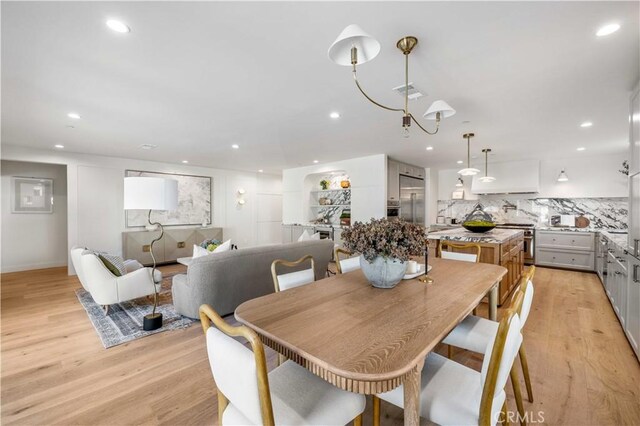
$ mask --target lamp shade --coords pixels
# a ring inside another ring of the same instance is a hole
[[[567,175],[563,169],[557,179],[558,182],[565,182],[569,180],[568,176]]]
[[[178,180],[153,177],[124,177],[124,210],[131,210],[135,209],[146,210],[176,210],[178,202]]]
[[[375,58],[380,53],[380,43],[367,33],[362,30],[357,24],[351,24],[344,29],[330,47],[328,51],[329,58],[338,65],[351,66],[351,48],[356,46],[358,64],[362,64]]]
[[[439,111],[441,114],[441,118],[448,118],[454,115],[456,112],[452,107],[442,100],[435,100],[428,109],[423,115],[424,119],[434,120],[436,119],[436,115]]]

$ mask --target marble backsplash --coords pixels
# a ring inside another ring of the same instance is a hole
[[[504,197],[500,198],[485,198],[478,200],[438,200],[438,216],[450,217],[462,221],[474,208],[479,203],[485,207],[485,212],[490,213],[496,223],[528,223],[540,226],[548,226],[552,215],[570,214],[583,215],[590,220],[590,227],[597,228],[627,229],[628,201],[627,197],[613,198],[537,198]]]

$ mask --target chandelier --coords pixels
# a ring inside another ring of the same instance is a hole
[[[467,167],[460,170],[458,173],[459,174],[463,176],[472,176],[477,174],[481,171],[479,169],[473,168],[470,165],[470,138],[474,137],[476,135],[473,133],[467,133],[462,136],[467,140]]]
[[[329,58],[338,65],[351,66],[354,80],[357,87],[367,100],[384,109],[403,113],[402,124],[404,137],[408,137],[410,127],[412,122],[427,134],[433,135],[438,132],[441,119],[451,117],[456,113],[444,100],[435,100],[423,115],[426,120],[435,120],[435,131],[429,131],[418,122],[408,108],[409,94],[409,55],[418,42],[417,37],[407,36],[399,40],[396,45],[405,56],[405,65],[404,108],[395,108],[386,106],[372,99],[363,89],[358,81],[356,67],[358,63],[362,64],[375,58],[380,53],[380,43],[371,36],[363,31],[358,25],[352,24],[345,28],[329,48],[328,53]]]

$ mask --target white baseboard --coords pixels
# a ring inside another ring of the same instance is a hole
[[[41,269],[67,266],[67,262],[47,262],[43,263],[32,264],[18,265],[12,265],[8,266],[2,265],[0,267],[0,272],[2,273],[17,272],[33,270]]]

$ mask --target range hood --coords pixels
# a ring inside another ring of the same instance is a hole
[[[484,170],[480,174],[473,176],[471,190],[472,194],[519,194],[538,193],[540,189],[540,162],[537,160],[524,160],[489,164],[489,174],[497,179],[492,182],[482,182],[479,180],[484,174]]]

